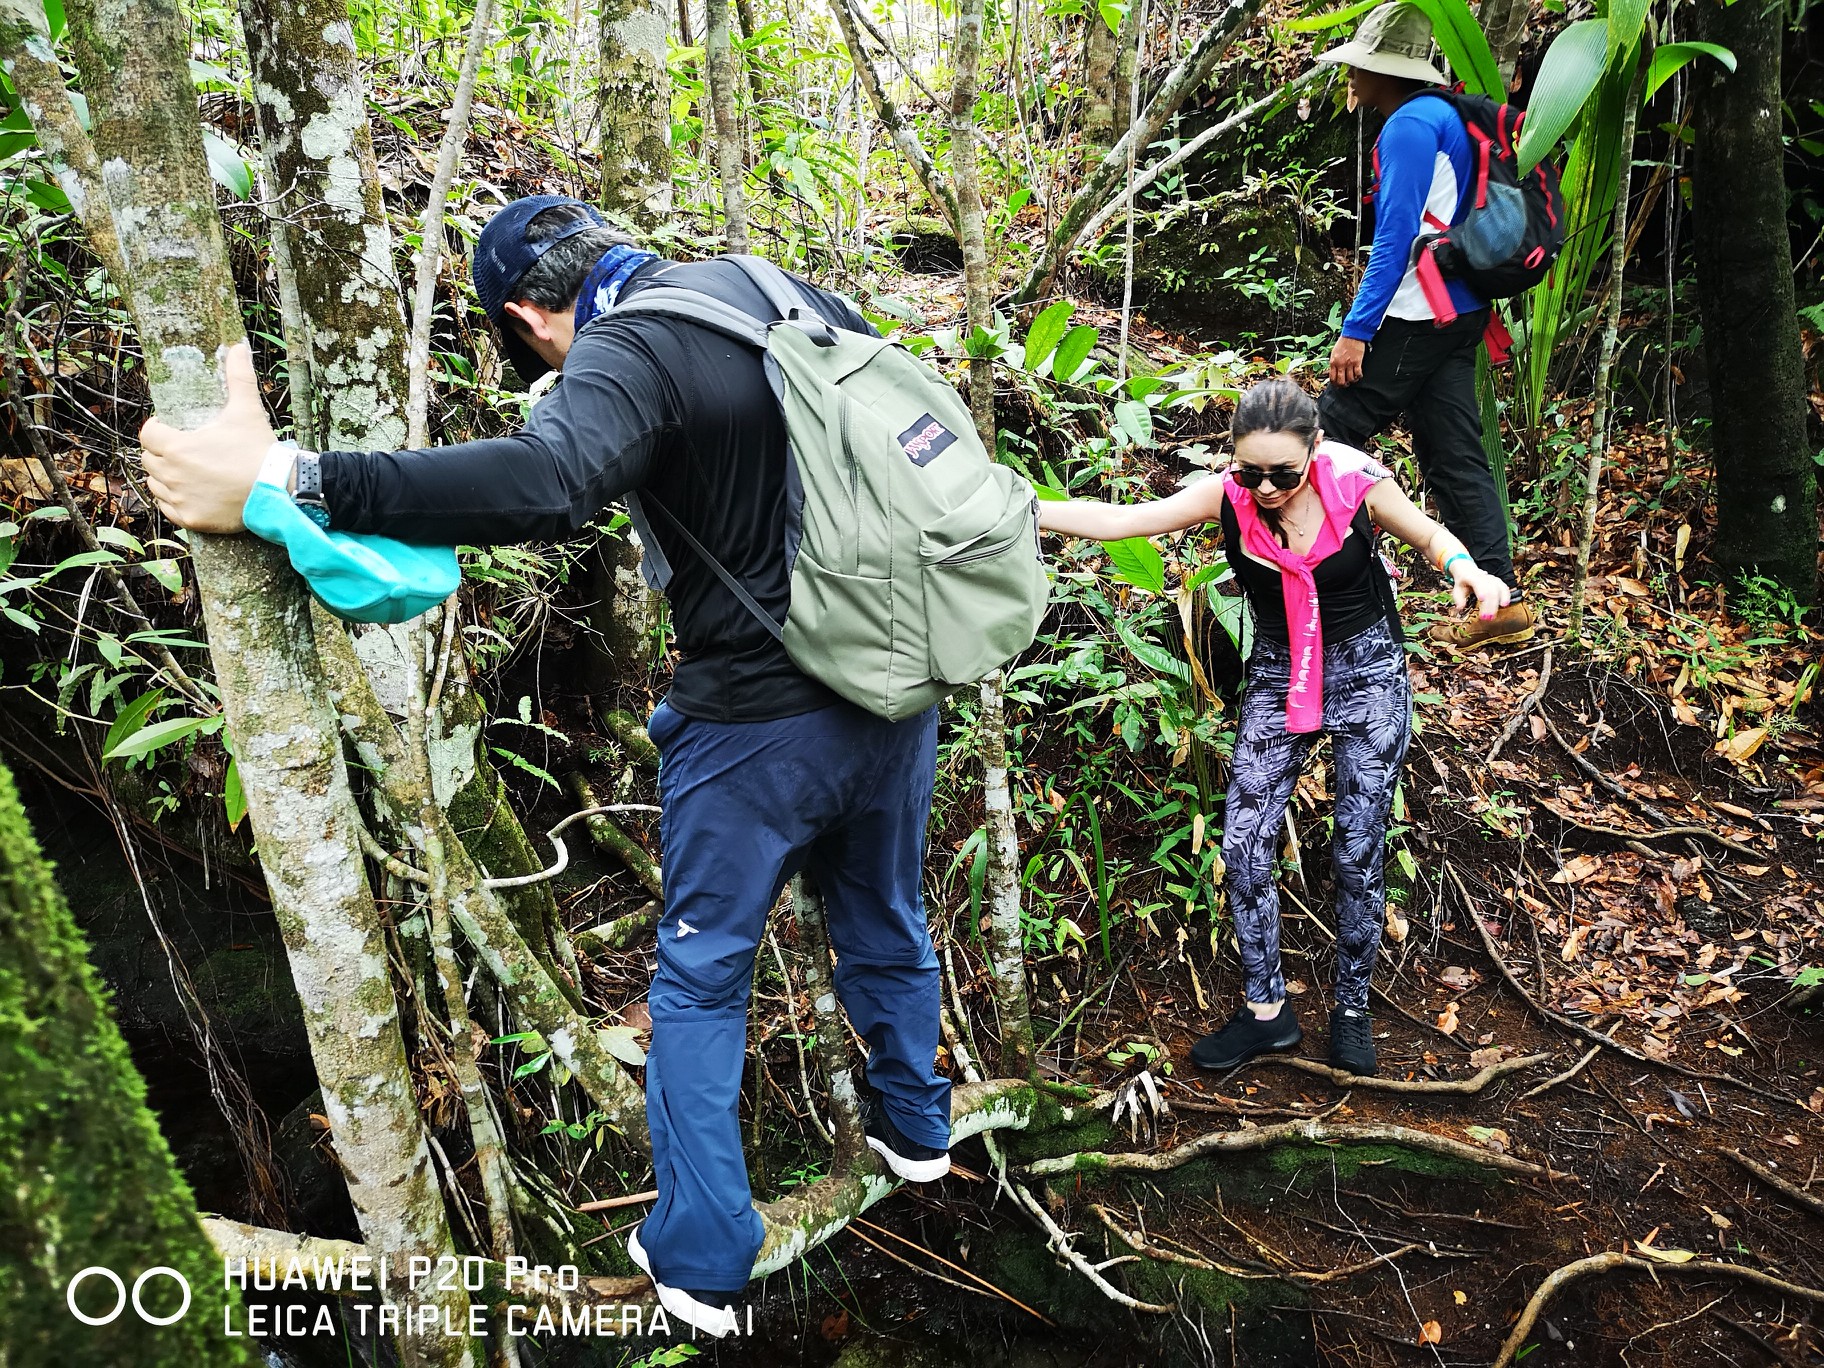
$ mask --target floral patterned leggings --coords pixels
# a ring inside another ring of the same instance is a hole
[[[1365,1011],[1385,911],[1384,840],[1394,793],[1411,734],[1411,689],[1403,648],[1384,621],[1324,649],[1323,728],[1333,739],[1335,804],[1333,858],[1337,887],[1338,966],[1334,997],[1339,1005]],[[1246,999],[1258,1003],[1277,1002],[1286,996],[1280,957],[1280,917],[1275,868],[1283,815],[1304,761],[1320,733],[1288,733],[1285,723],[1291,660],[1288,647],[1257,637],[1250,659],[1227,797],[1221,852],[1226,868],[1225,887],[1242,954]]]

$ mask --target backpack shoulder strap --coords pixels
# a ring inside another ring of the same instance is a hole
[[[629,493],[626,497],[630,512],[638,512],[637,521],[644,521],[644,510],[648,507],[659,515],[713,571],[749,612],[775,640],[783,641],[783,626],[768,613],[739,581],[665,506],[649,493]],[[651,538],[647,538],[648,548],[657,549]]]
[[[820,346],[834,346],[837,339],[834,328],[800,296],[790,276],[773,261],[755,255],[730,253],[721,258],[735,264],[764,295],[780,320],[796,326]]]
[[[1379,533],[1373,522],[1365,499],[1358,507],[1353,521],[1355,531],[1365,539],[1371,561],[1370,572],[1384,615],[1395,641],[1400,642],[1405,640],[1404,625],[1399,615],[1397,599],[1386,563],[1380,550]]]
[[[616,304],[610,315],[638,312],[652,313],[696,323],[765,351],[770,324],[709,295],[687,288],[675,286],[651,286]]]

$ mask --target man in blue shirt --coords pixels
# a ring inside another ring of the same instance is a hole
[[[1329,383],[1318,400],[1323,435],[1361,449],[1403,411],[1408,418],[1420,471],[1444,523],[1461,539],[1479,566],[1497,575],[1515,590],[1514,601],[1489,620],[1438,623],[1432,639],[1464,649],[1531,638],[1537,622],[1532,606],[1520,601],[1511,559],[1506,512],[1486,457],[1475,385],[1475,351],[1489,319],[1489,305],[1460,280],[1448,280],[1449,308],[1429,295],[1414,266],[1414,243],[1424,234],[1441,232],[1460,220],[1475,179],[1470,141],[1461,119],[1447,101],[1412,96],[1447,79],[1430,63],[1431,23],[1415,5],[1389,2],[1370,12],[1354,39],[1318,56],[1321,63],[1348,66],[1351,99],[1380,111],[1386,120],[1375,147],[1375,226],[1369,263],[1330,360]],[[1452,311],[1456,319],[1440,326],[1438,319]]]

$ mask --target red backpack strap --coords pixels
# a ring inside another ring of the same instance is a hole
[[[1513,340],[1498,311],[1491,307],[1482,340],[1487,349],[1490,366],[1502,366],[1510,361]]]
[[[1448,326],[1457,319],[1457,311],[1430,244],[1420,247],[1416,264],[1417,279],[1425,298],[1433,313],[1436,325],[1440,327]]]

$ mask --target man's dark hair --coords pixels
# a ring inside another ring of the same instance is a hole
[[[557,242],[530,267],[509,293],[511,299],[528,301],[546,310],[560,310],[573,305],[590,270],[613,245],[634,245],[632,238],[610,227],[592,227]],[[527,222],[526,241],[534,246],[589,216],[580,205],[558,204],[542,211]]]

